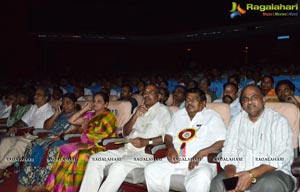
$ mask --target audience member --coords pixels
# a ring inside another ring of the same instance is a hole
[[[277,85],[276,83],[275,91],[279,101],[282,102],[288,102],[294,104],[300,109],[300,102],[299,97],[298,97],[294,95],[295,91],[295,86],[291,81],[287,80],[280,80],[282,81],[278,81]]]
[[[236,84],[228,82],[223,85],[223,90],[224,90],[223,94],[222,99],[218,99],[213,102],[222,102],[228,104],[230,107],[231,119],[239,113],[242,109],[242,108],[239,101],[238,92],[238,87]]]
[[[261,87],[263,91],[265,96],[276,96],[275,90],[273,88],[274,80],[272,76],[268,75],[264,75],[262,79],[261,86]]]
[[[67,142],[61,139],[63,135],[75,131],[75,126],[73,126],[67,121],[70,117],[76,110],[76,104],[77,100],[74,94],[68,93],[62,96],[62,105],[57,105],[54,114],[50,118],[45,121],[44,125],[44,129],[50,129],[51,131],[48,137],[36,139],[29,144],[25,150],[24,159],[30,159],[33,161],[25,161],[22,169],[19,175],[19,185],[17,191],[22,192],[28,191],[30,189],[35,190],[39,189],[43,189],[45,181],[51,169],[56,156],[58,152],[57,147]],[[43,158],[47,157],[47,162],[44,166]]]
[[[202,90],[192,88],[187,90],[187,94],[185,102],[185,107],[174,114],[170,125],[166,132],[164,141],[165,141],[167,148],[167,157],[162,159],[162,161],[157,161],[147,166],[145,170],[145,173],[147,188],[149,192],[168,192],[169,190],[171,175],[184,175],[185,177],[184,184],[187,191],[209,191],[210,186],[210,182],[217,173],[215,164],[208,163],[207,159],[207,155],[212,152],[222,148],[226,132],[226,127],[219,114],[210,109],[206,109],[206,95]]]
[[[92,191],[99,191],[103,192],[112,191],[117,191],[120,186],[129,172],[135,168],[143,168],[150,163],[153,156],[145,153],[144,151],[147,144],[159,143],[163,142],[162,136],[164,135],[166,127],[169,125],[171,118],[171,113],[166,106],[159,103],[159,90],[157,86],[150,84],[146,86],[143,94],[144,96],[144,104],[140,105],[124,127],[123,134],[127,138],[129,143],[123,147],[116,150],[110,150],[92,155],[88,163],[82,184],[80,190],[81,192]],[[104,178],[104,167],[111,164],[109,173],[103,183],[102,182]],[[147,159],[144,161],[136,161],[135,158],[142,159]],[[122,159],[121,161],[117,159]]]
[[[83,106],[81,110],[72,115],[69,120],[69,124],[81,126],[83,130],[80,142],[65,144],[58,147],[58,154],[45,184],[48,191],[78,191],[80,185],[86,168],[86,165],[91,154],[97,153],[106,149],[98,144],[103,138],[116,136],[115,132],[117,128],[117,121],[114,114],[108,110],[109,97],[106,93],[99,92],[94,95],[93,102],[88,102]],[[62,159],[66,159],[69,161],[62,161]]]
[[[224,172],[215,177],[211,184],[211,192],[224,192],[224,186],[222,180],[226,178],[238,177],[238,181],[234,191],[243,191],[247,190],[263,192],[278,191],[293,191],[295,186],[295,181],[290,170],[294,155],[293,150],[291,129],[287,120],[280,114],[270,109],[266,109],[264,106],[265,101],[263,95],[263,91],[256,85],[248,85],[242,90],[240,100],[242,106],[244,110],[237,115],[231,122],[222,151],[221,165],[224,169]]]

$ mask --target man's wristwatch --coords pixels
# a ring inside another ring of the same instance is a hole
[[[254,184],[256,183],[256,179],[253,174],[252,171],[249,171],[249,174],[251,178],[251,183]]]
[[[153,144],[153,140],[151,139],[149,139],[149,145],[152,145]]]

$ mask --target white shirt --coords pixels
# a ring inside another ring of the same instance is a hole
[[[229,105],[230,107],[230,119],[234,119],[232,118],[234,117],[242,111],[242,109],[241,105],[239,101],[239,97],[238,97]],[[215,103],[223,103],[222,99],[218,99],[213,102]]]
[[[222,119],[218,113],[212,110],[204,108],[194,116],[192,120],[190,118],[185,108],[183,108],[176,112],[173,117],[170,125],[166,133],[167,134],[173,137],[173,142],[174,146],[180,156],[180,148],[183,142],[187,143],[186,144],[186,158],[191,158],[200,150],[210,146],[216,142],[221,140],[225,140],[226,131],[226,127]],[[184,141],[180,140],[180,132],[187,128],[191,128],[195,130],[195,136],[188,141]]]
[[[44,126],[44,122],[53,115],[54,111],[50,104],[47,103],[45,104],[39,108],[35,105],[31,106],[31,107],[27,113],[22,117],[22,121],[26,123],[28,127],[41,128],[45,127]]]
[[[84,88],[84,95],[93,95],[90,89],[88,88]]]
[[[12,110],[12,105],[7,106],[6,103],[0,112],[0,118],[8,118]]]
[[[132,130],[128,136],[128,140],[130,138],[136,138],[138,137],[147,139],[148,138],[152,138],[160,136],[164,136],[166,129],[169,125],[171,121],[172,112],[164,105],[158,102],[149,108],[147,112],[138,117],[136,121],[133,126]],[[136,148],[130,143],[129,143],[125,146],[129,149],[135,150],[138,151],[144,151],[144,148]]]
[[[228,129],[225,142],[222,151],[222,156],[221,165],[223,168],[227,165],[231,164],[236,166],[236,172],[245,171],[257,167],[263,164],[269,165],[290,175],[293,177],[291,173],[291,167],[294,155],[293,152],[293,142],[291,129],[287,119],[276,112],[270,109],[265,108],[263,113],[256,122],[251,122],[247,114],[244,110],[232,120]]]

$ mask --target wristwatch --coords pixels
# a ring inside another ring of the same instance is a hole
[[[252,171],[249,171],[249,174],[251,178],[251,183],[254,184],[256,183],[256,179],[253,174]]]
[[[149,139],[149,144],[152,145],[153,144],[153,140],[151,139]]]

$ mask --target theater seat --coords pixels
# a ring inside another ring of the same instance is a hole
[[[135,169],[126,177],[125,181],[121,187],[123,189],[129,186],[132,187],[134,186],[131,184],[137,184],[139,185],[135,185],[135,189],[141,189],[141,185],[146,191],[146,187],[144,175],[144,170],[142,169]],[[227,126],[229,125],[230,117],[230,106],[224,103],[207,103],[207,108],[210,109],[214,110],[218,113],[219,113],[225,124]],[[160,144],[162,145],[150,145],[146,146],[145,151],[146,153],[154,155],[154,158],[162,158],[166,156],[166,149],[164,144]],[[185,178],[181,175],[173,175],[171,178],[171,183],[170,188],[171,190],[180,191],[185,191],[184,184],[183,185],[184,179]],[[117,142],[116,141],[116,140],[105,139],[103,145],[108,147],[109,145],[116,147],[113,143]],[[124,140],[126,139],[120,140],[117,141],[119,142],[126,141]]]
[[[285,117],[286,117],[291,127],[293,136],[294,157],[294,161],[292,165],[292,172],[295,177],[297,177],[297,188],[299,188],[300,165],[300,159],[298,156],[299,136],[300,116],[300,112],[298,108],[293,104],[289,103],[277,102],[266,102],[265,107],[273,110],[278,112]],[[218,152],[216,152],[209,154],[208,159],[209,163],[217,163],[219,168],[220,168],[219,163],[217,156],[220,157],[222,153]],[[218,168],[219,172],[222,170]]]
[[[138,104],[138,106],[142,104],[144,99],[145,98],[141,95],[137,94],[132,94],[132,96],[131,97],[135,99],[136,99],[136,100]]]

